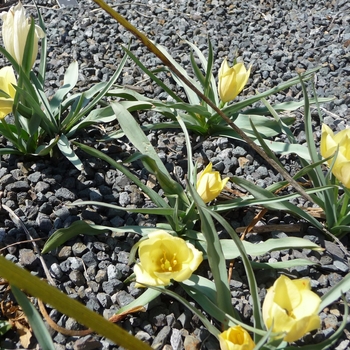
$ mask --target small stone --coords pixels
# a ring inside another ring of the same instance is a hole
[[[59,264],[55,263],[51,265],[49,270],[50,270],[51,273],[54,278],[61,279],[64,275],[62,270]]]
[[[66,259],[71,256],[72,251],[72,247],[68,246],[63,246],[65,247],[62,247],[59,251],[57,256],[59,260],[62,260]]]
[[[197,338],[191,335],[189,335],[185,337],[184,342],[184,349],[187,350],[196,350],[200,349],[200,340]]]
[[[152,343],[152,348],[156,350],[161,350],[167,341],[169,337],[171,332],[171,328],[168,326],[166,326],[162,328],[158,334],[157,334]]]
[[[106,281],[107,279],[107,274],[106,270],[98,270],[96,275],[95,277],[95,281],[100,284],[102,282]]]
[[[116,267],[116,266],[111,264],[111,265],[108,266],[107,269],[108,280],[117,279],[121,279],[122,275],[122,274]]]
[[[104,293],[97,293],[96,297],[97,297],[98,300],[103,308],[109,308],[112,304],[111,298],[108,294]]]
[[[93,252],[89,251],[90,252],[85,253],[82,257],[84,264],[88,267],[92,266],[96,267],[98,265],[98,261],[95,254]]]
[[[143,342],[148,343],[149,343],[152,338],[147,332],[141,330],[139,331],[135,334],[135,337]]]
[[[20,262],[23,266],[32,270],[33,269],[39,264],[39,260],[35,254],[33,250],[29,249],[20,249],[19,254],[19,260]]]
[[[119,280],[118,279],[114,279],[112,280],[106,281],[102,283],[102,288],[104,292],[110,295],[116,292],[122,288],[123,287],[123,283]]]
[[[112,296],[112,301],[115,305],[116,303],[121,307],[125,306],[129,304],[136,299],[133,297],[125,291],[121,290]]]
[[[173,350],[182,350],[184,347],[183,341],[182,340],[181,331],[175,328],[172,331],[172,333],[170,339],[170,343]]]
[[[80,242],[75,242],[72,247],[72,251],[74,255],[75,256],[80,257],[85,253],[89,250],[88,249],[86,245],[84,243]]]
[[[102,348],[102,344],[90,335],[87,335],[87,336],[79,338],[77,341],[75,341],[73,348],[75,350],[94,350]]]
[[[58,199],[66,201],[72,201],[76,200],[76,196],[73,192],[66,188],[62,187],[63,188],[59,188],[55,193],[55,195]]]
[[[70,280],[77,286],[83,286],[86,282],[86,281],[83,275],[80,271],[76,270],[73,270],[69,275]]]

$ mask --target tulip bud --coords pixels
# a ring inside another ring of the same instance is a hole
[[[232,327],[225,331],[219,335],[220,349],[223,350],[253,350],[255,346],[254,342],[247,331],[243,328],[238,325],[233,327]]]
[[[197,268],[203,260],[203,256],[202,252],[196,249],[191,243],[187,242],[181,238],[175,237],[163,230],[158,230],[149,234],[147,239],[141,242],[139,246],[139,256],[140,262],[134,265],[134,272],[136,276],[136,287],[144,287],[144,285],[161,286],[166,286],[173,280],[180,282],[188,279]]]
[[[220,99],[225,103],[235,99],[238,94],[242,91],[247,82],[249,78],[251,66],[247,71],[243,63],[238,63],[231,67],[230,68],[227,62],[227,59],[225,58],[221,66],[218,74],[219,78],[218,91],[219,91]]]
[[[2,12],[0,15],[3,22],[2,29],[2,35],[5,48],[17,62],[20,65],[22,65],[25,47],[28,34],[30,27],[30,22],[26,15],[25,10],[20,1],[16,6],[12,6],[8,12]],[[35,27],[34,42],[33,53],[31,61],[33,66],[38,53],[38,42],[39,38],[43,38],[45,35],[44,31],[40,27],[36,25]]]
[[[16,91],[13,85],[16,85],[17,83],[12,66],[7,66],[0,69],[0,90],[3,90],[0,93],[0,119],[3,119],[7,115],[12,112],[12,109],[16,92]]]
[[[200,175],[197,184],[197,191],[200,196],[205,203],[209,202],[215,199],[221,192],[224,188],[229,178],[221,179],[220,173],[217,171],[212,171],[212,163],[209,163],[208,165]]]
[[[301,338],[307,333],[320,327],[320,318],[318,315],[318,310],[321,300],[317,294],[311,291],[310,281],[307,279],[300,279],[292,280],[283,275],[277,279],[272,287],[268,290],[262,307],[263,319],[267,328],[272,328],[272,332],[277,333],[284,333],[284,341],[291,342],[295,341]]]
[[[346,188],[350,188],[350,129],[345,129],[341,131],[334,135],[333,131],[326,125],[323,123],[322,128],[320,150],[321,154],[324,158],[328,158],[337,152],[337,156],[332,169],[333,174]],[[333,162],[333,158],[328,160],[329,167]]]

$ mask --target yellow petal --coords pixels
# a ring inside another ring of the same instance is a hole
[[[220,335],[219,333],[220,350],[252,350],[255,348],[255,344],[249,334],[245,329],[240,326],[234,326],[223,332]]]
[[[23,60],[25,46],[28,34],[30,27],[30,22],[26,15],[25,9],[20,2],[15,6],[11,7],[9,11],[1,13],[1,17],[3,22],[2,29],[2,35],[5,48],[17,62],[17,63],[21,65]],[[33,45],[32,65],[34,64],[36,57],[38,53],[38,42],[39,38],[43,38],[45,34],[41,28],[36,25]]]
[[[210,162],[209,164],[200,175],[197,182],[197,191],[200,196],[205,203],[207,203],[215,199],[221,192],[224,188],[229,178],[221,179],[220,173],[216,171],[212,171],[212,165]]]
[[[159,230],[149,234],[148,239],[141,242],[139,246],[139,253],[140,263],[135,265],[136,282],[143,283],[150,285],[159,286],[169,285],[170,280],[183,281],[189,278],[203,260],[203,254],[192,245],[181,238],[175,237],[165,231]]]
[[[243,63],[238,63],[230,68],[225,58],[220,68],[218,76],[218,90],[220,98],[225,103],[230,101],[234,99],[243,89],[247,82],[249,78],[250,72],[250,67],[247,71]]]

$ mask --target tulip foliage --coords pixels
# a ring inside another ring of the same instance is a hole
[[[13,146],[5,148],[0,148],[0,154],[21,154],[38,156],[55,155],[57,149],[74,164],[78,169],[82,169],[82,163],[73,150],[70,140],[75,137],[77,131],[93,124],[113,121],[115,117],[110,106],[103,107],[103,100],[120,74],[126,61],[125,57],[109,82],[96,84],[84,92],[78,93],[71,93],[78,81],[78,63],[74,60],[67,69],[64,78],[62,85],[50,99],[45,93],[46,56],[47,38],[44,24],[38,9],[39,24],[35,24],[34,18],[29,19],[23,6],[20,2],[16,5],[11,7],[9,11],[1,13],[2,25],[2,36],[5,47],[0,47],[0,51],[13,66],[5,67],[0,71],[0,133],[10,141]],[[41,42],[41,48],[39,66],[35,71],[33,67],[38,56],[39,42]],[[94,109],[98,104],[102,105],[99,110]],[[12,112],[13,118],[5,117]],[[140,103],[144,106],[149,104]]]
[[[314,243],[300,238],[271,239],[259,244],[242,243],[231,224],[219,213],[251,205],[263,205],[268,209],[292,212],[325,232],[323,227],[317,220],[288,201],[300,195],[277,196],[275,192],[287,185],[286,181],[262,189],[249,181],[237,177],[223,178],[210,161],[199,174],[202,166],[193,161],[189,130],[205,135],[223,135],[239,139],[233,128],[228,128],[219,111],[223,111],[278,163],[275,153],[297,153],[304,168],[294,178],[310,177],[315,187],[304,192],[328,214],[326,227],[337,234],[349,230],[349,174],[348,170],[350,158],[348,129],[335,134],[326,126],[322,127],[321,154],[325,159],[318,154],[313,139],[308,97],[305,91],[304,81],[311,78],[313,72],[308,72],[273,89],[236,103],[231,103],[244,89],[249,80],[250,68],[239,62],[230,67],[225,58],[218,73],[218,88],[212,72],[214,56],[210,43],[207,61],[195,45],[188,43],[202,64],[202,68],[197,64],[192,52],[191,59],[195,79],[187,77],[200,93],[196,93],[174,73],[173,78],[185,90],[188,101],[182,100],[151,72],[125,47],[127,54],[170,95],[173,101],[165,103],[148,99],[129,90],[112,87],[121,72],[127,55],[109,83],[99,83],[82,93],[69,95],[77,82],[78,67],[75,61],[67,69],[62,86],[50,100],[45,96],[46,36],[39,12],[39,26],[27,19],[22,5],[18,4],[2,15],[4,47],[0,51],[12,65],[0,69],[0,132],[13,144],[13,148],[1,149],[1,153],[19,153],[35,155],[47,155],[57,148],[79,169],[83,165],[72,150],[76,147],[110,164],[136,184],[154,205],[146,208],[125,208],[107,202],[79,201],[74,205],[102,206],[112,209],[158,216],[157,227],[127,226],[117,228],[96,225],[77,220],[68,228],[60,229],[50,236],[42,250],[44,254],[80,234],[97,235],[108,232],[132,232],[140,235],[140,239],[131,250],[129,258],[135,272],[125,282],[133,280],[138,288],[148,288],[138,299],[118,311],[119,314],[142,307],[164,292],[187,306],[217,339],[221,350],[237,350],[293,348],[293,343],[321,326],[320,314],[324,307],[338,299],[344,290],[350,289],[350,275],[322,297],[312,292],[309,279],[290,279],[282,274],[267,291],[262,307],[251,258],[276,250],[295,248],[322,249]],[[70,139],[78,130],[94,123],[111,121],[118,120],[121,130],[118,136],[125,135],[137,150],[125,163],[140,161],[162,190],[158,192],[148,186],[126,166],[94,148]],[[15,294],[27,307],[28,299],[22,296],[19,288],[26,289],[24,279],[30,280],[29,292],[70,315],[78,314],[76,318],[108,337],[122,342],[123,331],[117,328],[117,333],[89,312],[89,320],[85,320],[77,303],[66,302],[62,294],[53,292],[50,303],[50,289],[20,271],[10,261],[0,263],[0,271],[15,287]],[[186,141],[187,155],[186,183],[179,183],[165,166],[144,131],[153,127],[181,128]],[[288,128],[291,119],[278,117],[277,111],[302,106],[298,103],[270,106],[264,98],[297,83],[301,83],[304,93],[306,134],[309,147],[300,146]],[[245,324],[232,304],[231,286],[227,277],[227,260],[242,259],[253,309],[252,323]],[[172,120],[153,126],[141,127],[129,111],[133,110],[150,109]],[[231,182],[247,189],[252,195],[227,201],[221,197]],[[333,345],[346,325],[347,307],[344,321],[337,331],[313,349],[326,349]],[[283,268],[312,265],[310,260],[297,259],[283,263]],[[288,137],[289,145],[265,141],[281,132]],[[175,284],[196,301],[196,306],[170,289]],[[37,56],[39,39],[43,41],[38,72],[32,69]],[[186,74],[164,48],[158,47],[172,65]],[[103,99],[106,95],[130,100],[107,103]],[[241,111],[259,100],[263,101],[265,107]],[[129,341],[129,333],[125,340],[132,349],[140,348],[140,341]],[[326,161],[331,171],[324,176],[322,165]],[[220,239],[217,231],[224,231],[230,239]],[[94,0],[114,14],[110,7],[101,0]],[[255,268],[265,268],[266,264],[254,263]],[[203,272],[209,265],[211,278],[207,278],[208,271]],[[278,269],[278,264],[271,263],[268,267]],[[28,307],[28,313],[35,314],[32,308]],[[98,104],[103,105],[101,109],[93,109]],[[12,112],[13,120],[6,116]],[[341,189],[342,197],[337,200]]]

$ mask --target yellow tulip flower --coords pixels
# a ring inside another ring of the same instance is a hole
[[[332,168],[332,172],[337,179],[347,188],[350,188],[350,129],[345,129],[341,131],[334,135],[333,131],[326,125],[324,123],[322,126],[321,140],[320,151],[322,156],[326,158],[334,154],[338,150],[337,157]],[[333,158],[327,161],[329,166],[332,164]]]
[[[249,78],[251,66],[247,71],[243,63],[238,63],[231,67],[230,68],[227,62],[227,59],[225,58],[219,70],[218,77],[219,82],[218,87],[219,95],[221,100],[225,103],[235,99],[238,94],[242,91],[247,82]]]
[[[2,12],[0,15],[3,22],[2,29],[2,35],[5,48],[17,62],[20,66],[22,64],[24,53],[25,46],[28,34],[30,27],[30,22],[26,15],[25,10],[20,1],[16,6],[12,6],[8,12]],[[34,45],[32,59],[32,64],[33,66],[38,53],[38,40],[46,35],[39,25],[35,25]]]
[[[254,342],[247,331],[243,328],[238,325],[237,326],[231,327],[219,335],[220,349],[223,350],[253,350],[255,346]]]
[[[202,173],[201,173],[197,182],[197,191],[200,196],[205,203],[209,202],[215,199],[221,192],[224,188],[229,178],[221,179],[220,173],[217,171],[212,171],[212,163],[209,163]]]
[[[272,328],[272,332],[285,332],[284,340],[288,342],[292,342],[301,338],[307,333],[320,327],[320,318],[317,313],[321,300],[317,294],[311,291],[310,281],[307,279],[300,279],[292,280],[283,275],[277,279],[272,287],[267,292],[262,308],[263,319],[267,328]]]
[[[0,69],[0,90],[2,90],[2,95],[6,94],[8,96],[0,96],[0,119],[2,119],[7,115],[12,112],[12,109],[16,92],[16,91],[13,85],[16,85],[17,83],[12,66],[7,66]]]
[[[134,265],[134,272],[136,275],[136,287],[145,287],[143,284],[155,286],[166,286],[173,280],[180,282],[188,279],[197,268],[203,260],[203,254],[190,243],[178,237],[174,237],[162,229],[149,234],[147,239],[141,242],[139,246],[139,256],[140,262]]]

